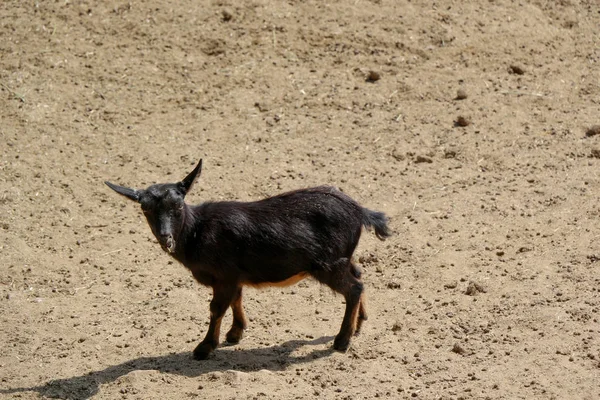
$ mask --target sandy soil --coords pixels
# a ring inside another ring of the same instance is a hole
[[[394,398],[458,399],[600,399],[600,204],[600,133],[589,128],[600,123],[600,4],[593,0],[530,1],[482,0],[469,2],[408,0],[296,1],[251,0],[57,1],[3,1],[0,6],[0,398],[128,399],[201,398],[215,399]],[[104,179],[134,187],[182,179],[202,156],[204,173],[188,200],[256,199],[290,189],[323,184],[337,185],[367,207],[387,212],[395,235],[384,243],[365,233],[355,256],[364,270],[370,318],[345,355],[330,350],[344,310],[342,298],[311,280],[285,289],[247,290],[244,304],[251,323],[240,345],[220,347],[208,361],[193,361],[191,351],[206,332],[210,293],[159,249],[139,209],[105,187]]]

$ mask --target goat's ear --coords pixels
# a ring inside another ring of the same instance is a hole
[[[179,183],[184,191],[184,194],[188,192],[192,186],[196,178],[200,175],[202,167],[202,160],[201,158],[199,162],[193,171],[189,174]]]
[[[137,202],[140,198],[140,195],[138,191],[133,189],[113,184],[105,180],[105,184],[118,193],[128,198]]]

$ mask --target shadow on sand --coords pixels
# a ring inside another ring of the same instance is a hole
[[[45,397],[67,399],[87,399],[98,393],[100,385],[112,382],[133,371],[144,370],[152,370],[189,377],[197,377],[207,373],[218,371],[224,371],[233,369],[244,372],[258,371],[264,369],[275,371],[283,370],[291,365],[304,363],[327,356],[333,353],[334,349],[315,350],[303,356],[292,356],[295,350],[306,345],[320,345],[330,341],[334,338],[330,336],[311,340],[295,340],[286,342],[280,345],[257,349],[243,350],[236,350],[230,346],[220,346],[209,359],[202,361],[197,361],[192,358],[191,352],[177,353],[162,356],[137,358],[99,371],[92,371],[80,376],[62,379],[53,380],[39,386],[4,389],[0,389],[0,394],[14,394],[33,391]]]

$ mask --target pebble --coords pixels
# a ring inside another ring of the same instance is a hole
[[[471,121],[467,118],[463,116],[459,116],[456,120],[455,122],[455,126],[460,127],[465,127],[471,124]]]
[[[600,135],[600,125],[595,125],[591,127],[586,131],[586,137],[590,137],[598,135]]]
[[[509,68],[509,72],[514,74],[521,75],[525,74],[525,70],[522,66],[516,65],[511,65]]]
[[[457,354],[463,355],[467,352],[466,351],[460,344],[456,343],[453,347],[451,351]]]
[[[479,293],[485,293],[487,290],[482,285],[472,281],[470,282],[469,282],[468,286],[465,292],[466,295],[473,296]]]
[[[392,157],[398,161],[402,161],[405,159],[405,155],[399,151],[395,148],[394,148],[391,153]]]
[[[381,75],[379,72],[371,70],[371,71],[368,72],[366,79],[367,82],[375,82],[381,79]]]
[[[224,22],[228,22],[232,20],[233,18],[233,13],[229,10],[226,9],[222,11],[222,19]]]
[[[457,287],[458,286],[458,282],[457,281],[453,281],[444,285],[444,288],[449,289],[453,289]]]
[[[448,159],[452,159],[457,157],[457,152],[454,150],[446,150],[444,153],[444,158]]]
[[[401,284],[399,282],[395,281],[391,281],[387,283],[387,287],[390,289],[399,289],[401,288]]]

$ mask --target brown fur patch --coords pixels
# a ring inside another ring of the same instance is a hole
[[[244,282],[244,285],[250,286],[255,288],[274,287],[285,287],[293,285],[304,279],[310,275],[306,272],[303,272],[286,279],[282,281],[274,282],[262,282],[258,283],[250,282]]]

